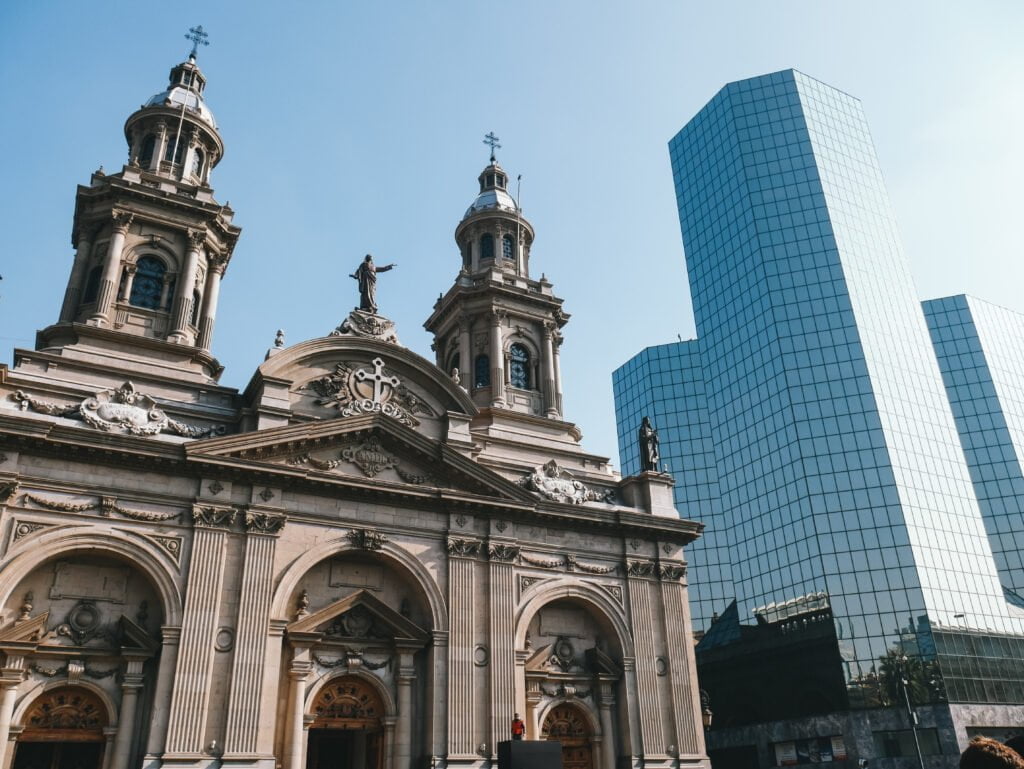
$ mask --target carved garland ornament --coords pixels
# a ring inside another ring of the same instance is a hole
[[[103,390],[75,405],[61,405],[35,399],[21,390],[16,391],[11,397],[23,411],[30,409],[47,415],[81,419],[94,428],[108,432],[123,433],[141,436],[152,436],[166,430],[191,439],[224,434],[225,428],[220,425],[203,427],[178,421],[168,416],[150,396],[137,392],[132,382],[127,381],[118,388]]]
[[[116,497],[100,497],[95,501],[77,503],[57,500],[26,492],[22,495],[24,500],[28,500],[41,507],[61,512],[78,513],[97,509],[101,515],[108,517],[115,512],[130,519],[151,522],[160,522],[180,518],[181,512],[163,513],[138,510],[123,507],[117,503]]]

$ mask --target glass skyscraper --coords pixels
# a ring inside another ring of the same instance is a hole
[[[695,341],[648,348],[614,372],[623,472],[637,471],[633,432],[646,414],[661,431],[663,460],[676,478],[680,514],[707,522],[706,542],[693,551],[690,577],[695,629],[705,631],[705,651],[751,637],[748,626],[798,633],[825,618],[846,686],[844,701],[829,700],[819,707],[891,705],[893,680],[911,676],[917,702],[1024,702],[1024,614],[1012,601],[1024,581],[1019,541],[1024,481],[1013,447],[1024,447],[1024,363],[1011,345],[994,349],[987,365],[969,339],[970,307],[961,297],[928,304],[926,318],[912,283],[860,101],[797,71],[789,70],[728,84],[668,143],[698,335]],[[960,386],[960,409],[946,396]]]

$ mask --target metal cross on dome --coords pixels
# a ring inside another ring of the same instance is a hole
[[[492,131],[485,136],[483,143],[487,144],[491,147],[490,160],[492,163],[496,161],[495,154],[495,150],[503,146],[499,143],[499,138]]]
[[[196,58],[197,54],[197,49],[199,45],[208,46],[209,42],[207,41],[208,35],[203,29],[202,25],[190,28],[189,33],[184,36],[193,42],[192,50],[189,55],[190,58]]]

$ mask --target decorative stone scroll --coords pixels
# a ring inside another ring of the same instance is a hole
[[[420,423],[415,415],[436,416],[434,410],[404,385],[397,376],[387,371],[383,360],[378,356],[371,361],[372,371],[362,368],[363,364],[351,361],[339,362],[332,373],[308,383],[306,387],[318,395],[316,404],[336,408],[343,418],[362,414],[381,413],[413,428]]]
[[[386,536],[376,531],[368,529],[353,529],[345,535],[353,545],[361,549],[373,551],[381,550],[388,541]]]
[[[352,336],[377,340],[396,344],[400,344],[398,338],[394,322],[383,316],[356,309],[354,309],[329,336]]]
[[[258,512],[247,510],[244,514],[244,525],[247,532],[261,534],[277,534],[282,530],[287,520],[286,516],[281,514]]]
[[[656,575],[656,565],[654,561],[638,560],[629,560],[627,563],[627,574],[632,577],[646,577],[651,578]]]
[[[18,481],[6,481],[4,482],[0,482],[0,503],[6,502],[16,495],[19,487]]]
[[[180,518],[181,512],[159,512],[139,510],[124,507],[118,504],[116,497],[103,496],[94,501],[79,503],[57,500],[26,492],[22,496],[23,500],[27,500],[41,507],[60,512],[79,513],[97,509],[101,515],[108,517],[115,513],[134,520],[150,522],[162,522]]]
[[[659,579],[666,581],[678,581],[684,578],[686,574],[686,567],[681,564],[667,564],[663,563],[658,565],[658,573]]]
[[[447,551],[449,556],[468,557],[476,557],[480,555],[482,546],[481,542],[477,540],[458,538],[449,538],[447,541]]]
[[[31,410],[48,415],[80,419],[92,427],[103,431],[141,436],[150,436],[166,431],[190,438],[198,438],[224,434],[226,428],[221,425],[203,427],[178,421],[168,416],[151,397],[137,391],[132,382],[127,381],[118,388],[103,390],[75,405],[60,405],[36,399],[19,389],[11,397],[24,410]]]
[[[515,545],[492,543],[488,549],[489,560],[501,562],[510,562],[515,560],[520,554],[520,547]]]
[[[562,503],[581,504],[592,501],[614,503],[614,491],[609,489],[593,490],[574,478],[572,474],[560,467],[552,460],[536,468],[519,482],[529,490],[549,500]]]
[[[195,505],[192,510],[193,522],[195,526],[209,528],[226,528],[231,526],[235,521],[239,511],[233,507],[225,507],[205,505]]]

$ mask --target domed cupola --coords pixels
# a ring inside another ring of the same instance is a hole
[[[455,233],[455,238],[461,251],[464,271],[473,274],[494,269],[528,278],[529,253],[534,237],[534,229],[524,217],[517,202],[508,191],[508,175],[495,158],[494,149],[500,147],[496,138],[491,133],[485,141],[492,146],[490,162],[479,175],[479,193],[467,210]]]
[[[171,69],[167,88],[153,96],[127,119],[124,129],[129,148],[130,165],[160,176],[208,188],[210,171],[224,156],[224,145],[218,131],[216,122],[203,96],[207,81],[197,63],[194,48],[188,59]]]

